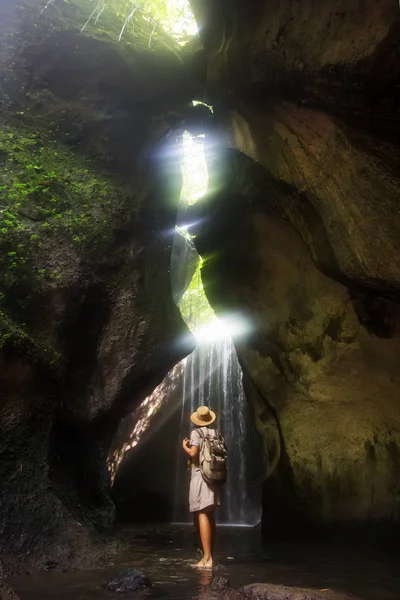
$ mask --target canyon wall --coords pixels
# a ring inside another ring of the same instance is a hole
[[[264,531],[302,525],[398,522],[400,497],[397,475],[400,463],[400,417],[398,359],[400,347],[399,320],[400,247],[399,90],[399,7],[388,0],[351,4],[338,0],[323,7],[313,0],[276,2],[193,2],[206,52],[209,102],[213,104],[215,117],[214,142],[221,149],[208,158],[213,175],[208,197],[195,209],[193,217],[201,222],[195,233],[197,249],[205,260],[202,272],[206,292],[217,313],[234,312],[250,323],[250,333],[235,342],[245,376],[247,391],[269,462],[264,491]]]
[[[151,37],[153,27],[138,14],[129,24],[135,33],[117,41],[124,21],[110,10],[84,26],[93,8],[89,2],[17,2],[8,0],[0,6],[0,55],[2,107],[0,121],[0,160],[2,171],[0,190],[0,378],[1,392],[0,421],[0,546],[5,566],[14,570],[88,565],[100,557],[115,517],[106,462],[109,446],[121,418],[139,404],[193,345],[173,299],[170,283],[171,247],[181,186],[179,132],[175,135],[180,113],[190,113],[193,83],[177,45],[160,29]]]

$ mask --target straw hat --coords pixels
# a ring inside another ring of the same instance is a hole
[[[207,407],[205,406],[200,406],[190,417],[191,421],[196,425],[200,426],[204,426],[212,424],[216,419],[216,414]]]

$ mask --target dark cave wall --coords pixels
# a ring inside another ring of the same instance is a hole
[[[84,2],[54,2],[41,14],[42,2],[4,2],[0,8],[0,57],[2,104],[0,119],[1,211],[0,376],[1,397],[0,412],[0,551],[5,565],[13,570],[42,568],[50,560],[59,567],[82,566],[93,563],[104,551],[103,541],[114,519],[106,462],[109,446],[121,418],[153,390],[172,366],[191,350],[190,336],[186,347],[175,342],[188,332],[172,299],[169,270],[172,239],[181,184],[179,168],[179,139],[171,132],[170,115],[187,111],[194,89],[184,63],[169,37],[156,36],[149,51],[150,25],[138,21],[139,40],[134,44],[117,43],[114,21],[81,35]]]
[[[268,457],[264,499],[264,532],[313,524],[399,521],[398,475],[400,422],[398,365],[399,341],[399,128],[398,91],[399,87],[398,7],[388,1],[349,5],[338,0],[322,8],[313,1],[259,2],[251,4],[239,1],[219,4],[192,1],[201,23],[208,68],[208,94],[216,116],[215,138],[221,147],[221,159],[209,162],[213,173],[209,196],[194,210],[193,219],[205,219],[195,232],[197,249],[205,260],[202,274],[207,295],[218,313],[236,311],[252,323],[252,333],[235,343],[245,375],[247,393]]]
[[[196,244],[201,255],[206,258],[202,271],[206,292],[217,313],[233,312],[247,320],[252,332],[235,343],[245,377],[245,388],[268,458],[268,469],[265,487],[264,526],[279,528],[307,523],[397,520],[399,515],[398,482],[400,430],[398,355],[400,340],[398,330],[400,311],[396,302],[382,297],[374,300],[380,308],[371,331],[361,322],[357,313],[360,294],[321,273],[313,261],[303,241],[288,221],[277,210],[281,197],[297,193],[264,175],[262,168],[240,154],[230,152],[226,161],[232,164],[231,186],[204,201],[208,216],[207,224],[197,230]],[[391,318],[390,335],[385,328],[385,318]],[[203,216],[202,208],[198,207],[194,218]]]

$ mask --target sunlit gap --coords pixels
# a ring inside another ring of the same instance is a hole
[[[228,337],[235,338],[244,334],[249,328],[247,322],[241,317],[230,313],[217,318],[205,295],[201,275],[203,261],[200,257],[198,266],[187,289],[178,305],[183,319],[194,336],[198,345],[208,345]],[[182,137],[182,188],[180,202],[180,212],[184,217],[185,210],[194,205],[207,192],[209,180],[205,149],[206,135],[202,134],[195,137],[185,130]],[[145,399],[132,415],[131,421],[135,424],[125,444],[111,453],[108,460],[108,465],[112,481],[125,454],[137,446],[145,432],[151,424],[155,415],[162,406],[167,394],[171,392],[175,382],[182,376],[188,359],[183,359],[168,375],[149,397]],[[177,232],[191,242],[193,237],[190,232],[191,223],[175,227]],[[213,367],[204,376],[197,379],[195,389],[200,389],[204,382],[204,377],[209,378],[211,373],[219,369],[222,362],[215,361]],[[176,404],[171,407],[171,411],[177,408],[183,401],[180,397]],[[194,106],[200,102],[193,101]]]
[[[175,381],[179,379],[185,368],[187,359],[183,359],[141,404],[132,415],[131,422],[135,424],[126,442],[120,447],[111,452],[108,458],[108,466],[113,484],[118,468],[126,453],[136,447],[165,400],[167,391],[170,393]],[[200,135],[195,138],[185,130],[182,136],[182,188],[180,202],[183,208],[191,206],[206,193],[208,186],[208,172],[204,147],[205,135]],[[196,337],[200,342],[206,335],[211,342],[211,330],[207,336],[208,328],[219,331],[224,325],[218,321],[205,296],[201,279],[200,269],[202,262],[200,258],[200,263],[193,276],[190,284],[179,305],[183,317]],[[176,227],[177,231],[189,240],[191,239],[190,224]],[[196,324],[199,319],[205,326],[204,331],[196,330]],[[196,385],[200,387],[204,382],[199,379]],[[218,327],[212,327],[217,321]],[[214,365],[216,369],[220,365]]]
[[[209,343],[229,336],[234,338],[243,334],[248,330],[248,325],[243,318],[233,315],[228,315],[218,318],[211,307],[205,294],[201,277],[201,271],[204,261],[200,258],[198,268],[194,274],[190,284],[179,304],[182,317],[195,337],[197,344]],[[209,179],[205,150],[205,135],[201,135],[194,138],[191,134],[185,131],[183,135],[183,149],[182,172],[183,183],[180,202],[183,209],[196,203],[207,192]],[[176,226],[177,231],[190,239],[192,223]],[[193,102],[194,106],[199,102]]]

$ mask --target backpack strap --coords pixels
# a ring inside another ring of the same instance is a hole
[[[199,434],[201,443],[200,446],[199,451],[201,452],[205,437],[204,432],[200,429],[202,428],[198,428],[197,430]]]
[[[218,438],[219,434],[220,436],[219,430],[214,430],[215,432],[215,436],[210,436],[204,432],[202,427],[200,427],[196,430],[198,431],[201,438],[203,441],[206,437],[213,438]]]
[[[204,441],[207,436],[204,432],[202,428],[200,426],[197,431],[199,432],[199,435],[201,440],[201,444],[200,449],[203,444]]]
[[[197,430],[199,434],[201,443],[200,444],[199,450],[200,456],[202,451],[203,451],[204,441],[206,437],[206,436],[202,430],[202,428],[198,428]]]

